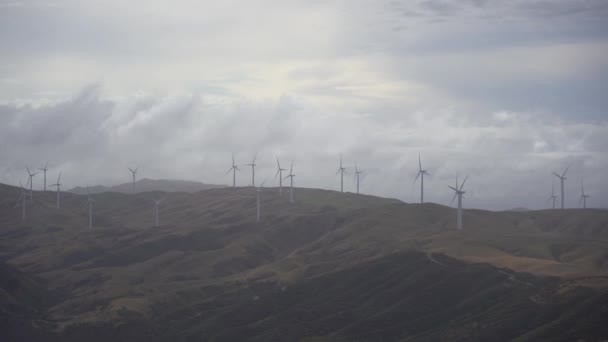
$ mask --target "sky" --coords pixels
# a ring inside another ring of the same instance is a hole
[[[25,167],[38,168],[49,162],[48,183],[53,183],[61,170],[64,190],[76,186],[129,182],[131,175],[127,168],[139,168],[138,178],[186,179],[218,184],[231,184],[231,153],[242,170],[237,174],[237,185],[250,185],[250,169],[246,166],[257,153],[257,179],[275,187],[276,156],[287,169],[293,160],[296,186],[339,190],[338,162],[341,153],[346,169],[345,190],[354,192],[353,175],[355,161],[362,171],[361,192],[415,203],[419,198],[419,183],[414,184],[419,155],[430,176],[425,178],[425,200],[450,206],[453,194],[447,186],[468,175],[464,207],[500,210],[521,207],[539,209],[548,207],[553,185],[557,194],[560,186],[552,172],[562,173],[568,166],[565,201],[568,207],[578,207],[582,181],[592,207],[608,207],[608,21],[608,2],[601,0],[480,0],[194,1],[66,1],[0,0],[0,182],[15,185],[26,181]],[[42,176],[34,176],[34,188],[42,188]]]

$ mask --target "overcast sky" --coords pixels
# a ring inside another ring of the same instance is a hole
[[[238,186],[250,184],[250,171],[245,165],[258,153],[258,179],[272,186],[277,154],[286,167],[294,159],[295,185],[339,190],[338,159],[341,152],[349,172],[345,188],[353,191],[352,172],[354,160],[365,172],[361,192],[413,202],[419,198],[419,184],[412,185],[418,168],[418,152],[431,177],[425,179],[426,200],[449,205],[456,175],[468,176],[464,206],[488,209],[546,208],[555,177],[550,173],[573,165],[568,173],[566,204],[577,208],[582,179],[590,196],[589,206],[608,207],[608,2],[604,0],[506,1],[479,0],[345,1],[14,1],[0,0],[0,182],[11,184],[26,180],[24,166],[40,167],[49,159],[49,184],[62,169],[64,189],[83,184],[118,184],[131,179],[127,167],[139,167],[139,177],[185,179],[229,185],[231,177],[226,174],[233,151],[242,170],[237,177]],[[35,176],[34,187],[42,187],[42,177]]]

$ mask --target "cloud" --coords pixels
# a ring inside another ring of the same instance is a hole
[[[28,106],[2,106],[2,145],[16,147],[2,150],[0,158],[12,162],[3,164],[3,182],[17,184],[25,165],[36,166],[50,159],[54,173],[62,169],[67,186],[102,183],[111,184],[129,180],[126,167],[139,166],[142,177],[195,179],[215,183],[227,183],[224,174],[234,151],[238,164],[245,165],[257,152],[259,164],[258,175],[270,182],[274,172],[274,157],[279,156],[285,164],[295,159],[299,186],[338,189],[334,172],[341,152],[348,167],[356,160],[362,169],[369,171],[361,190],[368,193],[416,201],[418,191],[412,184],[417,165],[417,156],[421,151],[424,165],[433,174],[426,184],[428,200],[447,204],[450,196],[447,184],[451,184],[457,174],[470,174],[468,206],[496,209],[519,206],[542,207],[544,197],[551,185],[551,171],[560,170],[570,163],[576,165],[570,170],[573,182],[584,177],[589,189],[608,190],[608,185],[598,171],[608,166],[605,139],[608,134],[608,124],[574,123],[554,118],[544,113],[496,112],[486,122],[480,123],[473,117],[447,109],[432,113],[422,109],[413,113],[376,120],[373,116],[347,111],[325,111],[304,99],[287,96],[274,100],[255,100],[240,98],[220,98],[199,93],[153,94],[137,93],[118,100],[105,100],[98,85],[87,88],[65,102],[36,108]],[[598,193],[593,197],[596,204],[607,205],[608,197]],[[238,184],[246,185],[249,179],[244,168]],[[55,133],[50,132],[56,123],[64,123]],[[568,204],[574,205],[576,196],[572,194]],[[576,191],[576,186],[571,183],[569,190]]]

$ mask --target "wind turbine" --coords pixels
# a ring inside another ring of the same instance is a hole
[[[563,209],[565,208],[564,203],[564,182],[567,178],[565,176],[570,166],[568,166],[564,172],[560,175],[554,171],[553,174],[560,179],[561,189],[561,209]]]
[[[419,153],[419,170],[417,175],[414,181],[414,185],[419,177],[420,177],[421,181],[421,188],[420,199],[420,203],[424,203],[424,175],[426,175],[430,176],[430,175],[427,171],[422,169],[421,158]]]
[[[163,199],[157,199],[159,200],[155,200],[155,227],[160,227],[159,222],[159,207]]]
[[[355,169],[355,176],[354,180],[356,181],[356,193],[359,194],[360,176],[360,174],[363,172],[359,169],[358,168],[356,162],[354,163]]]
[[[26,197],[25,190],[22,184],[21,179],[20,182],[20,196],[17,200],[16,205],[15,203],[15,208],[19,206],[19,202],[21,201],[22,211],[22,220],[25,220],[26,218]]]
[[[52,186],[56,186],[57,188],[57,208],[60,208],[60,188],[61,184],[60,181],[61,175],[61,171],[58,177],[57,182],[56,184],[49,185]]]
[[[234,154],[232,154],[232,165],[230,169],[226,172],[226,176],[231,170],[233,173],[233,190],[236,191],[236,171],[240,171],[235,163]]]
[[[288,169],[285,169],[281,168],[278,157],[276,157],[277,165],[277,172],[275,175],[275,180],[279,175],[279,192],[281,197],[282,195],[282,182],[283,178],[282,175],[282,171],[286,171]]]
[[[28,167],[26,167],[27,172],[29,176],[30,190],[30,201],[32,201],[33,187],[33,175],[34,177],[37,173],[38,172],[31,173]]]
[[[89,229],[93,228],[92,227],[93,221],[92,216],[93,218],[93,204],[94,200],[91,198],[89,190],[89,188],[87,185],[87,201],[89,205]]]
[[[292,203],[294,202],[293,193],[293,185],[295,174],[293,174],[293,161],[292,161],[289,175],[286,176],[285,179],[290,178],[290,203]]]
[[[135,193],[135,188],[136,174],[138,170],[138,168],[135,168],[134,170],[130,168],[128,168],[129,170],[132,174],[132,193]]]
[[[455,191],[455,194],[452,200],[452,204],[455,198],[458,197],[457,223],[457,228],[462,231],[462,200],[463,196],[466,192],[462,190],[467,179],[468,179],[468,175],[460,186],[458,184],[458,177],[456,177],[456,187],[448,186],[450,188]]]
[[[48,161],[47,161],[44,166],[43,168],[39,168],[39,170],[43,171],[44,175],[44,191],[46,191],[47,190],[46,173],[48,169],[47,167],[48,165]]]
[[[579,208],[582,201],[583,207],[585,210],[586,208],[586,200],[591,196],[587,194],[585,194],[582,180],[581,183],[581,197],[579,203]]]
[[[343,192],[343,177],[346,169],[343,167],[342,162],[342,156],[340,153],[340,164],[339,168],[336,173],[336,175],[340,173],[341,175],[341,192]]]
[[[256,222],[260,222],[261,202],[260,200],[261,190],[262,189],[265,182],[264,180],[261,185],[257,188],[256,189],[256,207],[257,211],[256,216]]]
[[[249,164],[247,164],[247,166],[251,166],[252,170],[252,187],[255,187],[255,170],[257,154],[255,154],[253,159],[251,163]]]
[[[554,190],[554,186],[552,183],[552,193],[548,200],[549,201],[553,200],[552,201],[552,208],[555,209],[556,205],[556,199],[559,197],[555,195]]]

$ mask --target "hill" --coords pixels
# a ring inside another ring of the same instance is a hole
[[[195,181],[179,180],[173,180],[161,179],[157,180],[145,178],[135,182],[135,193],[156,191],[167,192],[186,192],[191,193],[210,189],[226,187],[223,185],[219,185],[207,184]],[[124,183],[122,184],[109,187],[100,185],[92,186],[89,187],[89,192],[92,193],[113,192],[128,193],[133,193],[133,183]],[[67,191],[78,194],[87,194],[87,188],[78,186]]]
[[[183,340],[233,341],[238,340],[348,341],[447,340],[590,340],[608,337],[603,321],[608,303],[608,211],[575,209],[566,211],[494,212],[465,210],[465,231],[454,230],[455,210],[435,204],[407,204],[396,200],[314,189],[296,189],[296,204],[291,204],[272,187],[262,192],[262,222],[255,222],[255,193],[251,188],[215,189],[194,193],[103,193],[94,195],[94,229],[88,229],[86,196],[65,193],[60,211],[54,207],[54,193],[35,192],[25,222],[14,205],[19,189],[0,185],[0,259],[26,276],[34,275],[43,281],[50,297],[60,298],[40,310],[41,315],[25,315],[33,323],[23,328],[32,336],[44,336],[44,340]],[[161,228],[153,228],[153,198],[165,197],[160,209]]]

